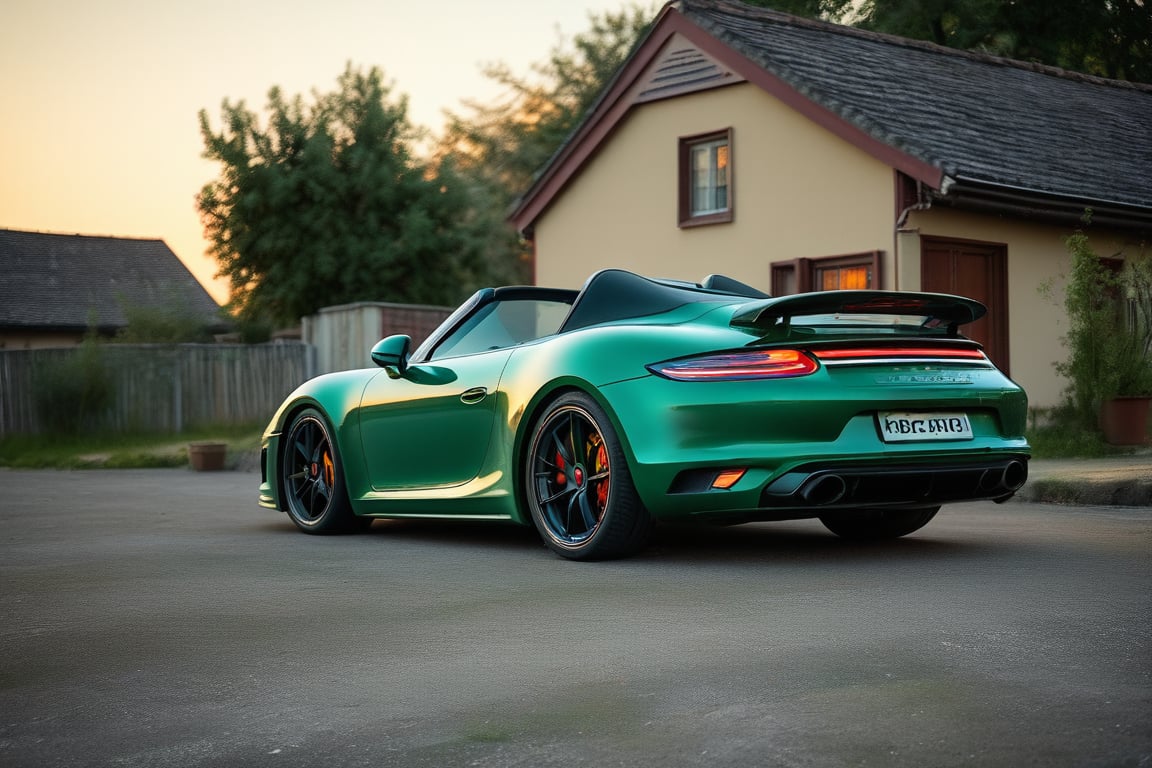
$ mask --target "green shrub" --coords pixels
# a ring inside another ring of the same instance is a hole
[[[1083,427],[1090,428],[1095,424],[1102,402],[1116,396],[1152,394],[1152,316],[1152,269],[1149,258],[1143,252],[1125,257],[1123,270],[1118,272],[1109,267],[1092,248],[1085,231],[1079,230],[1065,240],[1072,260],[1063,300],[1070,326],[1064,340],[1069,353],[1067,360],[1056,364],[1056,371],[1068,380],[1067,400],[1072,416]]]
[[[75,350],[64,357],[44,364],[33,374],[34,400],[42,426],[52,433],[67,435],[98,427],[114,400],[114,382],[107,368],[99,343],[89,337]]]

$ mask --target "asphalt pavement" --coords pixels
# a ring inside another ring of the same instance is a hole
[[[837,539],[815,521],[659,529],[650,547],[633,559],[577,564],[553,556],[531,529],[451,521],[379,521],[357,536],[304,536],[285,516],[256,506],[257,472],[197,472],[175,469],[101,471],[0,470],[0,765],[4,768],[353,768],[859,768],[863,767],[1152,766],[1152,517],[1145,508],[986,502],[950,505],[926,528],[896,542],[854,542]]]

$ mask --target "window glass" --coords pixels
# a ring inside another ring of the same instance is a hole
[[[867,265],[852,265],[850,266],[828,267],[817,267],[815,284],[819,286],[819,290],[834,290],[867,289],[872,287],[871,270]]]
[[[571,306],[564,302],[525,299],[496,301],[481,308],[459,328],[440,343],[430,356],[431,360],[470,354],[513,346],[556,333]]]
[[[881,286],[880,273],[883,254],[880,250],[855,254],[814,258],[799,258],[786,261],[776,261],[771,264],[772,292],[778,296],[816,291],[839,290],[868,290],[877,289]]]
[[[695,144],[690,148],[691,198],[691,214],[695,216],[721,212],[728,209],[728,196],[729,148],[727,140],[717,140]]]

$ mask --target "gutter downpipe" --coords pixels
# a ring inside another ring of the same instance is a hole
[[[906,230],[907,219],[912,212],[926,211],[932,208],[932,199],[930,195],[923,194],[923,182],[916,180],[916,202],[906,206],[899,212],[895,223],[893,235],[893,250],[895,254],[894,285],[895,290],[904,290],[900,277],[902,273],[900,264],[905,255],[900,243],[900,234],[905,233],[913,234],[912,230]],[[943,175],[939,195],[946,195],[948,191],[955,183],[951,177]]]

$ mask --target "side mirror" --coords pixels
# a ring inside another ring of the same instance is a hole
[[[394,369],[397,377],[403,376],[407,370],[411,343],[411,338],[407,335],[394,335],[383,339],[375,344],[371,351],[371,358],[375,364],[387,370],[391,376],[393,371],[387,369]]]

